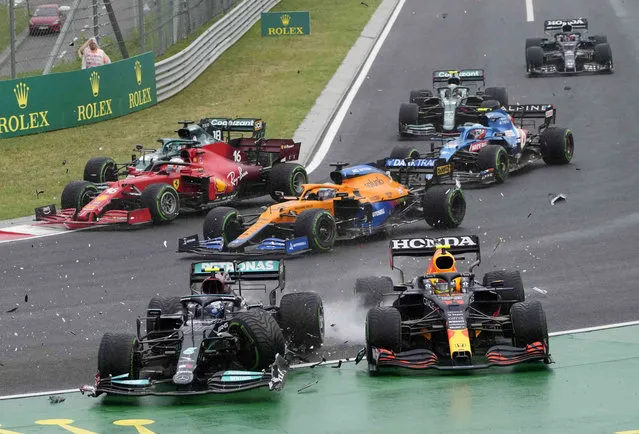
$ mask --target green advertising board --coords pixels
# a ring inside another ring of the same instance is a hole
[[[151,52],[102,66],[75,71],[10,80],[0,82],[0,138],[5,138],[79,126],[122,116],[148,107],[157,103],[154,61],[154,54]]]
[[[310,19],[310,12],[262,12],[261,17],[261,24],[262,36],[278,36],[301,35],[309,35],[311,30]]]

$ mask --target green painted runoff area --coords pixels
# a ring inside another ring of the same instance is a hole
[[[339,368],[328,366],[298,369],[291,372],[285,388],[282,392],[254,391],[231,395],[188,398],[151,397],[119,399],[90,398],[76,393],[62,395],[66,400],[54,405],[47,396],[0,401],[0,433],[171,433],[195,432],[248,433],[362,433],[381,432],[460,433],[639,433],[639,406],[639,326],[552,337],[550,347],[555,363],[545,368],[493,368],[462,375],[436,372],[397,371],[393,375],[369,377],[363,364],[345,363]]]

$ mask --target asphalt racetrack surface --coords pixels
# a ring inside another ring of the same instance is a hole
[[[573,129],[576,146],[575,158],[569,166],[549,167],[542,162],[520,174],[511,176],[504,185],[465,190],[469,208],[463,226],[451,233],[480,235],[483,260],[478,276],[494,268],[516,268],[522,272],[528,297],[543,301],[551,332],[638,319],[639,294],[635,282],[639,280],[637,252],[639,217],[636,135],[636,77],[639,34],[629,25],[639,17],[639,7],[614,1],[588,0],[565,2],[534,0],[534,22],[526,22],[525,1],[499,0],[480,1],[408,0],[350,109],[327,157],[311,178],[315,181],[327,181],[328,163],[336,161],[366,162],[385,157],[397,143],[397,118],[399,103],[407,100],[410,89],[429,88],[432,69],[484,67],[488,86],[507,86],[511,103],[554,103],[558,109],[557,125]],[[70,388],[93,381],[99,340],[104,332],[135,331],[135,318],[143,313],[150,297],[186,294],[190,261],[175,254],[177,237],[201,232],[202,215],[182,218],[168,226],[125,231],[88,231],[0,245],[0,394],[10,394]],[[287,263],[287,289],[319,291],[326,305],[327,344],[311,357],[333,359],[353,354],[363,345],[364,313],[356,310],[352,294],[355,279],[360,276],[388,274],[388,237],[378,236],[369,240],[337,246],[332,253],[295,259]],[[527,79],[524,62],[524,38],[542,36],[544,18],[590,17],[591,34],[607,34],[618,69],[611,75]],[[396,229],[389,236],[442,236],[423,222]],[[423,272],[425,264],[405,259],[407,274]],[[549,193],[564,193],[568,199],[550,206]],[[263,203],[254,199],[242,206],[252,210]]]

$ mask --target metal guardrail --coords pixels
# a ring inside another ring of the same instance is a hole
[[[155,64],[156,76],[157,100],[162,101],[176,94],[185,88],[191,83],[225,51],[246,33],[260,18],[262,12],[267,11],[280,2],[280,0],[245,0],[213,25],[186,48],[177,54]]]

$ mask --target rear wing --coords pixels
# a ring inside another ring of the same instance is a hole
[[[392,174],[397,175],[393,178],[399,179],[399,182],[406,185],[407,181],[403,179],[406,176],[416,174],[422,174],[426,175],[425,179],[431,184],[437,184],[453,180],[453,166],[452,162],[448,162],[442,158],[387,158],[378,162],[377,166],[384,169]]]
[[[394,239],[390,240],[391,257],[404,256],[418,257],[427,256],[433,256],[439,247],[444,245],[451,254],[476,253],[479,259],[480,251],[479,239],[477,235],[464,235],[462,236],[449,236],[437,238],[408,238]]]
[[[472,82],[479,81],[484,82],[484,69],[468,69],[466,70],[439,70],[433,71],[433,86],[436,83],[447,82],[449,78],[455,77],[459,78],[461,82]]]
[[[209,118],[204,118],[200,120],[199,124],[205,131],[213,136],[217,140],[224,140],[224,132],[226,132],[229,139],[230,139],[230,132],[242,132],[251,133],[251,137],[257,139],[265,137],[266,128],[266,124],[261,118],[235,118],[213,117]]]
[[[557,109],[551,104],[547,104],[543,105],[509,105],[503,109],[515,119],[538,119],[543,120],[544,125],[554,124],[556,119],[556,113]]]
[[[218,261],[195,262],[191,264],[190,279],[190,284],[203,282],[207,278],[213,276],[217,273],[227,272],[231,280],[235,283],[239,281],[278,281],[283,284],[285,273],[284,263],[278,260],[235,260],[226,262]]]
[[[574,30],[588,30],[588,20],[584,18],[574,18],[572,19],[560,19],[548,20],[544,21],[544,31],[554,31],[559,30],[565,32],[570,32]]]

